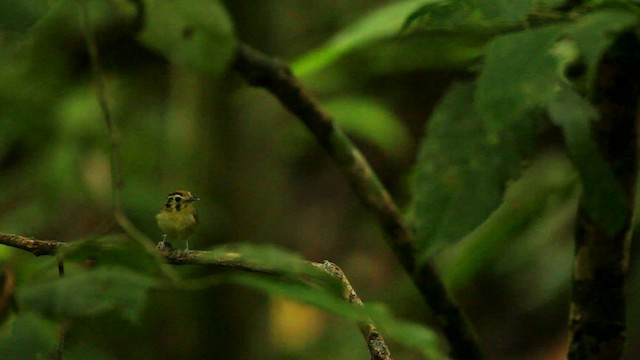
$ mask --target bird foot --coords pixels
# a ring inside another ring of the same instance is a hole
[[[170,250],[172,249],[172,245],[168,242],[166,241],[162,241],[157,244],[156,249],[161,250]]]

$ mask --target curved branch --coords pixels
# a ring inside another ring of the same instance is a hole
[[[429,262],[421,263],[419,267],[416,260],[416,247],[413,230],[406,224],[391,196],[382,184],[363,155],[337,125],[332,118],[309,93],[298,80],[287,65],[275,58],[270,57],[247,45],[239,43],[233,66],[245,79],[251,85],[264,88],[276,97],[284,107],[301,120],[313,134],[347,180],[362,203],[376,215],[386,235],[387,242],[404,269],[411,277],[422,296],[435,314],[435,318],[450,345],[452,357],[458,359],[482,359],[482,353],[468,322],[449,294],[440,277]]]
[[[191,250],[187,252],[172,249],[168,247],[158,252],[169,264],[178,265],[203,265],[221,267],[234,270],[259,273],[271,275],[281,275],[281,272],[251,263],[243,260],[241,254],[229,252],[221,254],[205,251]],[[73,245],[53,240],[40,240],[12,234],[0,233],[0,243],[12,247],[27,251],[37,256],[48,255],[54,255],[63,249]],[[392,360],[390,352],[382,336],[371,319],[367,321],[358,322],[359,329],[367,343],[372,360]],[[328,260],[323,263],[308,262],[308,264],[339,279],[343,286],[343,298],[348,302],[357,306],[365,306],[340,268]]]
[[[391,355],[381,334],[371,319],[367,321],[358,323],[361,333],[365,338],[369,346],[370,354],[372,360],[392,360]],[[340,279],[343,287],[343,298],[348,302],[358,306],[364,306],[364,304],[356,293],[343,271],[335,264],[326,260],[323,264],[315,263],[310,263],[315,267],[320,269]]]

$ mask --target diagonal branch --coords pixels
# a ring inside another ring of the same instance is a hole
[[[413,230],[406,224],[395,203],[365,158],[329,115],[295,77],[288,66],[277,59],[270,57],[247,45],[239,43],[233,66],[245,79],[251,85],[264,88],[279,100],[285,108],[298,117],[313,134],[347,180],[362,203],[376,215],[385,233],[388,244],[405,270],[410,276],[423,297],[434,313],[437,322],[450,345],[452,357],[458,359],[482,359],[480,348],[466,319],[449,294],[442,281],[431,264],[427,261],[418,266],[416,259],[416,247]]]
[[[232,270],[242,271],[272,275],[282,275],[281,272],[242,260],[241,255],[237,253],[229,253],[212,255],[210,251],[196,251],[192,250],[185,252],[168,248],[159,252],[169,264],[178,265],[203,265],[220,267]],[[48,255],[56,255],[59,251],[74,245],[53,240],[40,240],[12,234],[0,233],[0,244],[24,250],[37,256]],[[357,323],[358,327],[368,346],[372,360],[392,360],[390,352],[382,336],[371,319]],[[323,263],[307,262],[311,266],[339,279],[342,284],[344,292],[343,296],[346,301],[357,306],[365,306],[358,296],[345,275],[339,267],[327,260]]]

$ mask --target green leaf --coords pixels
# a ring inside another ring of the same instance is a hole
[[[587,65],[588,84],[592,83],[594,79],[598,64],[605,51],[614,42],[618,35],[634,26],[638,24],[638,15],[633,13],[619,9],[605,9],[585,15],[581,17],[568,29],[567,34],[570,39],[574,40],[585,60]]]
[[[437,334],[431,330],[417,324],[396,318],[386,307],[380,304],[368,304],[364,307],[348,303],[336,294],[327,290],[298,283],[280,281],[276,279],[253,275],[241,274],[231,278],[232,282],[240,284],[260,290],[272,295],[282,296],[311,305],[323,310],[354,321],[368,321],[369,318],[373,318],[384,336],[410,348],[420,351],[427,359],[447,359],[441,348]]]
[[[528,111],[542,106],[552,99],[561,80],[564,65],[575,59],[577,53],[571,48],[570,44],[564,43],[559,47],[555,47],[559,38],[567,29],[566,25],[556,25],[510,34],[498,37],[488,45],[485,64],[479,77],[476,93],[477,111],[488,120],[488,129],[495,132],[522,118]]]
[[[541,260],[532,258],[532,254],[546,253],[551,245],[565,237],[568,216],[572,220],[575,216],[576,174],[569,160],[559,154],[545,154],[538,158],[525,170],[521,177],[510,186],[504,196],[504,203],[491,214],[489,218],[453,247],[438,257],[439,270],[447,286],[454,292],[467,286],[478,275],[493,267],[503,259],[520,264],[527,264]],[[552,278],[546,275],[545,279]]]
[[[4,33],[13,31],[22,33],[31,26],[45,13],[48,8],[49,2],[45,0],[3,0],[0,4],[0,23]]]
[[[527,16],[533,5],[533,0],[471,0],[483,13],[488,20],[494,22],[520,22],[525,21]]]
[[[421,29],[446,29],[455,30],[479,28],[501,27],[525,21],[529,12],[533,6],[532,0],[446,0],[442,1],[429,1],[408,16],[403,27],[405,29],[413,25],[419,25]]]
[[[426,136],[421,145],[417,161],[413,186],[415,201],[415,220],[419,247],[427,254],[464,236],[484,221],[501,202],[506,182],[518,175],[521,170],[523,159],[527,157],[533,148],[539,125],[536,117],[531,116],[518,125],[491,132],[486,130],[484,119],[473,108],[474,86],[470,83],[455,84],[437,107],[427,125]]]
[[[342,97],[325,102],[325,107],[329,113],[333,115],[336,121],[343,129],[347,134],[351,134],[358,138],[368,141],[380,147],[384,152],[393,157],[400,157],[405,154],[411,144],[411,138],[405,125],[391,112],[381,104],[371,99],[354,97]]]
[[[160,265],[158,259],[144,250],[128,237],[120,235],[111,235],[98,238],[79,239],[72,242],[59,253],[66,262],[77,262],[81,263],[90,258],[97,266],[116,265],[143,272],[152,272],[159,266],[169,266],[163,262]]]
[[[0,329],[0,352],[3,360],[44,359],[48,359],[56,348],[58,342],[57,337],[57,326],[50,321],[29,311],[22,311],[20,314],[14,317]]]
[[[473,4],[468,1],[460,1],[445,0],[441,1],[430,1],[423,5],[417,9],[407,17],[403,25],[403,29],[407,29],[413,26],[418,26],[422,29],[454,29],[478,27],[484,25],[482,14]]]
[[[580,175],[583,187],[585,206],[591,217],[599,223],[603,224],[610,233],[614,233],[623,227],[628,217],[628,211],[623,190],[615,178],[611,170],[604,161],[595,143],[591,137],[591,122],[598,119],[598,112],[590,103],[568,87],[563,87],[548,105],[548,110],[551,120],[562,129],[566,145],[572,160]]]
[[[101,267],[68,275],[64,277],[48,282],[43,282],[25,286],[19,288],[17,294],[18,303],[21,309],[32,310],[54,318],[77,318],[98,315],[106,312],[115,311],[130,321],[136,321],[145,303],[148,290],[156,283],[153,279],[136,272],[121,267]]]
[[[223,71],[231,59],[234,49],[234,41],[232,24],[226,11],[219,1],[210,0],[180,1],[152,0],[144,0],[145,12],[145,27],[138,38],[142,43],[161,53],[173,62],[185,65],[209,75],[215,76]]]
[[[398,34],[406,17],[425,0],[405,0],[393,2],[368,14],[351,25],[343,29],[324,45],[298,58],[292,65],[294,72],[299,76],[305,76],[314,73],[331,64],[344,55],[355,50],[372,44],[381,40],[390,38]]]

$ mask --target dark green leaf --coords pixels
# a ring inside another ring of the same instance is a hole
[[[604,161],[595,143],[591,137],[591,122],[598,118],[597,110],[590,103],[568,87],[563,87],[548,105],[548,110],[552,121],[562,129],[566,144],[574,164],[580,174],[584,190],[584,200],[586,208],[594,219],[599,223],[604,224],[606,229],[612,233],[620,229],[625,223],[628,211],[623,190],[614,177],[611,170]]]
[[[537,117],[529,116],[520,124],[503,129],[499,132],[488,132],[482,117],[473,108],[474,85],[469,83],[454,85],[437,107],[427,125],[426,136],[422,143],[418,157],[414,181],[415,211],[415,220],[419,246],[424,250],[432,250],[461,238],[484,221],[487,217],[501,202],[506,182],[518,175],[522,167],[522,163],[533,147],[538,129]]]
[[[525,21],[533,5],[532,0],[446,0],[442,1],[429,1],[407,17],[403,27],[405,29],[418,24],[421,29],[445,29],[458,30],[463,29],[501,27]]]
[[[638,23],[638,15],[630,12],[617,9],[605,9],[588,14],[582,17],[568,29],[567,34],[570,39],[574,40],[585,60],[587,65],[588,84],[592,83],[600,59],[607,49],[620,34]]]
[[[127,269],[115,267],[102,267],[68,275],[60,279],[24,286],[18,289],[17,296],[18,303],[21,309],[33,310],[48,316],[56,318],[73,318],[91,316],[111,311],[115,311],[128,320],[135,321],[138,317],[145,303],[148,290],[156,283],[153,279]]]
[[[521,22],[526,20],[527,15],[531,9],[533,4],[533,0],[471,0],[482,12],[489,21],[494,22]]]
[[[57,344],[57,326],[50,321],[39,316],[31,312],[24,311],[13,318],[0,329],[0,352],[3,360],[44,359],[48,359],[55,351]]]
[[[444,0],[442,1],[430,1],[420,7],[406,18],[403,28],[403,30],[415,25],[419,25],[421,29],[454,29],[465,27],[476,27],[484,25],[482,15],[475,6],[468,1],[458,1]]]
[[[62,250],[61,254],[65,261],[82,263],[90,258],[97,266],[114,265],[150,272],[159,266],[158,260],[139,246],[130,238],[125,236],[106,236],[99,238],[94,238],[83,240],[76,240],[67,247]]]
[[[542,106],[555,96],[558,83],[562,78],[563,65],[574,60],[577,55],[570,45],[565,43],[556,48],[557,41],[566,29],[566,25],[557,25],[510,34],[498,37],[488,45],[487,53],[483,69],[478,79],[476,98],[478,112],[488,120],[488,130],[499,132],[501,128],[508,127],[510,123],[520,120],[528,111]]]
[[[464,288],[479,274],[501,262],[510,262],[518,265],[534,263],[541,260],[531,256],[545,257],[549,247],[561,242],[565,239],[565,232],[557,229],[567,229],[567,223],[574,219],[576,205],[575,192],[577,180],[575,171],[567,158],[558,154],[547,154],[536,159],[525,171],[519,179],[510,186],[504,196],[504,203],[492,213],[490,217],[451,249],[438,258],[439,269],[445,282],[452,291]],[[550,280],[552,276],[544,276],[545,281]]]
[[[145,26],[140,36],[141,42],[161,53],[173,62],[191,67],[206,74],[215,76],[224,70],[233,55],[234,47],[233,31],[232,24],[224,8],[218,1],[212,0],[182,1],[144,0],[145,10]]]

